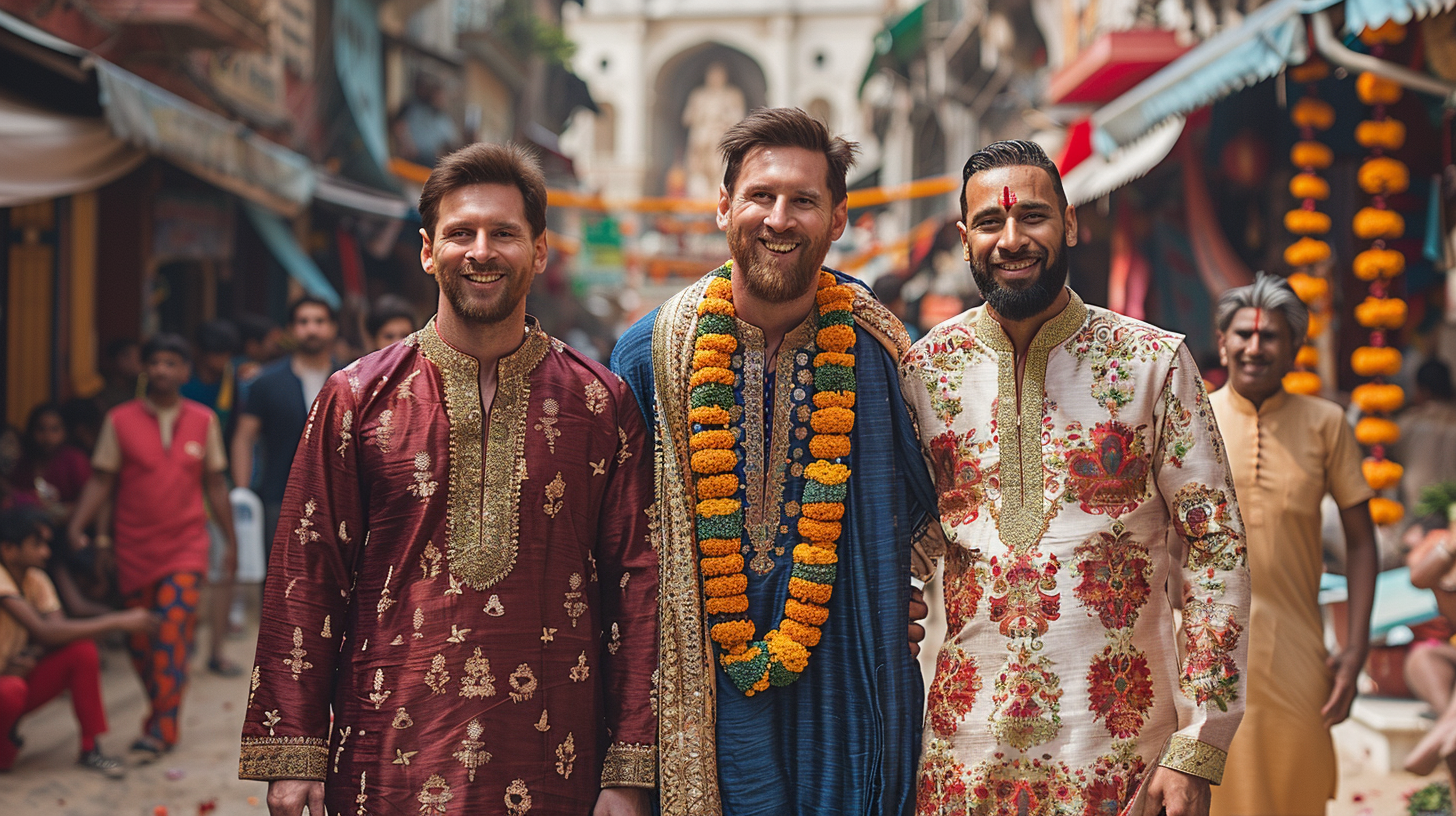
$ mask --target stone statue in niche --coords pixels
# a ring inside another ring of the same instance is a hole
[[[715,198],[722,181],[723,165],[716,146],[724,133],[746,115],[746,104],[742,90],[730,83],[726,66],[715,62],[706,69],[704,82],[690,93],[683,112],[682,121],[688,132],[686,156],[687,194],[694,198]]]

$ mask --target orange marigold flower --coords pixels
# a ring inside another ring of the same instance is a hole
[[[702,406],[691,408],[689,412],[689,421],[696,424],[711,425],[728,425],[731,421],[731,415],[727,410],[718,406]]]
[[[820,315],[828,314],[835,311],[852,311],[852,300],[838,300],[828,303],[820,303],[819,308]]]
[[[724,278],[714,277],[708,284],[703,295],[707,298],[718,298],[732,302],[732,287],[730,279]]]
[[[1333,150],[1328,146],[1317,141],[1308,140],[1296,142],[1292,147],[1290,157],[1293,164],[1298,168],[1323,169],[1329,167],[1333,160]]]
[[[1295,365],[1300,368],[1307,369],[1314,369],[1318,364],[1319,356],[1318,351],[1315,346],[1306,344],[1300,346],[1296,354],[1295,361]]]
[[[821,269],[818,276],[818,288],[822,289],[838,285],[837,278],[830,272]]]
[[[819,565],[836,564],[838,560],[836,551],[838,546],[832,542],[816,542],[812,543],[801,543],[795,546],[793,553],[793,558],[796,563]]]
[[[1398,160],[1385,156],[1369,158],[1361,166],[1357,174],[1357,183],[1364,192],[1371,195],[1390,195],[1404,192],[1409,188],[1410,176],[1408,167]]]
[[[1363,446],[1386,445],[1391,445],[1399,441],[1401,434],[1399,426],[1394,422],[1388,419],[1376,417],[1364,417],[1356,424],[1355,433],[1358,442]]]
[[[855,393],[851,391],[819,391],[814,394],[813,399],[814,405],[819,408],[826,408],[835,407],[851,409],[855,406]]]
[[[695,432],[690,438],[690,446],[691,450],[716,449],[733,449],[736,444],[736,438],[731,431],[715,429]]]
[[[722,659],[725,664],[734,663],[743,660],[750,660],[757,655],[757,648],[742,650],[742,646],[752,640],[755,633],[755,625],[750,621],[725,621],[716,624],[711,628],[710,635],[713,640],[723,646],[726,651],[735,648],[739,650],[736,654],[725,654]]]
[[[707,615],[734,614],[740,614],[747,611],[750,606],[746,595],[738,595],[725,598],[708,598],[705,603]]]
[[[819,521],[833,522],[842,520],[845,510],[844,505],[836,502],[812,502],[803,504],[801,511],[804,517]]]
[[[1319,375],[1310,371],[1296,371],[1287,372],[1282,379],[1282,386],[1285,391],[1296,394],[1315,395],[1320,392],[1322,385]]]
[[[728,300],[720,298],[709,297],[704,299],[698,304],[697,312],[700,316],[709,313],[726,315],[730,316],[734,315],[734,308],[732,303]]]
[[[747,588],[747,576],[741,574],[729,575],[707,578],[704,582],[704,594],[709,597],[726,597],[745,593]]]
[[[1296,103],[1291,112],[1291,118],[1295,125],[1301,127],[1308,127],[1318,130],[1327,130],[1332,126],[1335,120],[1335,110],[1329,103],[1314,97],[1308,96],[1302,98]]]
[[[817,646],[820,640],[821,632],[819,628],[812,626],[806,626],[791,619],[785,619],[780,626],[780,631],[784,634],[807,647]]]
[[[847,353],[825,351],[816,355],[814,361],[814,366],[831,365],[839,365],[849,367],[854,367],[855,363],[855,359],[854,355]]]
[[[704,517],[714,517],[730,515],[741,509],[741,503],[735,498],[717,498],[701,501],[697,505],[697,515]]]
[[[850,440],[848,436],[842,435],[818,434],[810,438],[810,450],[812,455],[820,459],[833,459],[848,456],[850,452]]]
[[[1404,510],[1400,503],[1383,497],[1375,497],[1370,500],[1368,505],[1372,522],[1378,526],[1394,524],[1400,521],[1404,514]]]
[[[1292,267],[1301,267],[1316,264],[1328,259],[1331,255],[1331,249],[1328,243],[1307,237],[1302,237],[1284,251],[1284,258],[1287,264]]]
[[[1404,217],[1399,213],[1394,211],[1372,207],[1365,207],[1356,212],[1352,224],[1354,233],[1359,239],[1370,240],[1379,238],[1388,239],[1396,239],[1403,236],[1405,229]]]
[[[1406,127],[1400,120],[1389,118],[1382,120],[1366,120],[1358,123],[1355,129],[1355,139],[1358,144],[1368,149],[1379,148],[1389,151],[1399,150],[1403,145],[1406,138]]]
[[[1291,178],[1288,189],[1293,197],[1299,199],[1307,199],[1324,200],[1329,197],[1330,192],[1329,183],[1314,173],[1304,172],[1296,175]]]
[[[708,558],[703,558],[700,563],[700,568],[703,575],[709,577],[724,576],[742,572],[744,565],[744,560],[741,553],[734,553],[724,556]]]
[[[1287,212],[1284,218],[1285,227],[1289,232],[1302,235],[1329,233],[1331,226],[1331,219],[1328,214],[1310,210],[1295,209]]]
[[[776,630],[772,630],[764,637],[772,659],[788,670],[797,673],[802,673],[807,666],[809,654],[804,645],[786,633]]]
[[[690,461],[692,470],[699,474],[713,474],[731,472],[737,463],[737,455],[733,450],[707,449],[692,453]]]
[[[845,435],[853,429],[855,421],[855,413],[847,408],[830,408],[823,408],[813,411],[811,415],[811,426],[816,434]]]
[[[695,351],[692,364],[694,369],[701,369],[713,367],[727,369],[732,365],[730,356],[720,351],[709,349]]]
[[[717,383],[731,387],[735,385],[736,377],[733,371],[729,369],[716,367],[709,367],[697,370],[692,373],[690,381],[690,388],[694,388],[704,383]]]
[[[806,466],[805,473],[808,478],[825,485],[835,485],[842,484],[848,480],[851,472],[847,465],[816,461]]]
[[[820,606],[803,603],[790,597],[785,604],[785,612],[786,616],[803,624],[811,626],[821,626],[828,620],[828,610]]]
[[[739,485],[737,477],[732,474],[721,474],[701,477],[696,480],[696,492],[699,499],[725,498],[736,495]]]
[[[1378,278],[1391,278],[1402,273],[1405,267],[1405,257],[1399,250],[1371,248],[1358,253],[1352,261],[1352,270],[1359,279],[1369,281]]]
[[[720,351],[726,354],[732,354],[738,347],[736,338],[731,335],[723,334],[706,334],[696,338],[695,347],[699,350],[713,350]]]
[[[1386,459],[1376,459],[1372,457],[1366,457],[1362,463],[1362,472],[1368,484],[1375,490],[1383,490],[1394,486],[1399,483],[1403,475],[1403,466],[1396,462]]]
[[[831,286],[819,288],[816,293],[816,302],[822,305],[833,302],[844,301],[852,301],[854,293],[850,286],[842,284],[838,284]]]
[[[1370,72],[1363,72],[1357,77],[1356,86],[1357,95],[1364,105],[1391,105],[1398,101],[1403,96],[1403,88],[1399,83]]]
[[[855,331],[852,326],[837,324],[832,324],[819,329],[816,336],[816,342],[821,349],[832,352],[843,352],[853,346],[856,340]]]
[[[699,541],[699,550],[704,557],[719,557],[740,551],[742,542],[738,539],[708,538]]]
[[[837,541],[840,537],[842,525],[837,522],[827,522],[801,517],[797,523],[798,531],[802,537],[811,541]]]

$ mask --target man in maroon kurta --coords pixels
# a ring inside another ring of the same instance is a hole
[[[474,144],[441,161],[421,195],[423,265],[441,285],[439,313],[423,330],[334,374],[314,403],[290,478],[265,590],[262,626],[244,724],[240,776],[271,781],[268,804],[274,814],[317,813],[446,813],[567,814],[643,813],[655,778],[656,558],[648,539],[653,475],[640,411],[627,387],[614,374],[544,333],[524,311],[525,292],[545,263],[544,184],[534,162],[514,148]]]

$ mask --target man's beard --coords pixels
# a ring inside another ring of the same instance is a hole
[[[731,255],[743,273],[742,280],[748,295],[769,303],[785,303],[800,297],[817,285],[818,274],[831,242],[827,233],[816,239],[809,236],[790,234],[788,240],[800,239],[799,256],[786,271],[781,268],[778,260],[760,242],[756,236],[745,236],[737,224],[730,224],[727,234]]]
[[[499,262],[491,262],[480,266],[464,264],[456,270],[437,275],[437,282],[456,315],[466,321],[479,324],[493,324],[502,321],[513,312],[529,291],[532,277]],[[498,296],[491,300],[472,299],[466,294],[464,276],[468,270],[472,274],[503,274],[506,287]]]
[[[998,315],[1013,321],[1025,320],[1043,312],[1053,304],[1066,284],[1069,268],[1069,258],[1065,248],[1049,259],[1044,259],[1041,271],[1033,281],[1021,288],[1009,288],[1001,286],[996,280],[988,261],[978,261],[973,257],[969,262],[973,278],[984,300]],[[1008,259],[1003,256],[1002,261],[1023,259],[1024,255],[1019,258]]]

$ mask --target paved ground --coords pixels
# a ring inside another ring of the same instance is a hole
[[[210,802],[215,816],[261,816],[266,813],[264,784],[236,779],[241,711],[247,695],[247,677],[224,679],[202,670],[203,660],[197,660],[183,708],[182,738],[178,749],[152,765],[131,767],[125,780],[114,781],[76,767],[77,732],[67,699],[52,703],[23,720],[21,732],[27,743],[11,773],[0,776],[0,815],[61,814],[77,816],[195,816]],[[1388,774],[1373,770],[1349,752],[1342,752],[1340,796],[1328,809],[1328,816],[1399,816],[1404,813],[1404,794],[1440,776],[1423,779],[1405,773]],[[100,738],[104,751],[121,756],[137,734],[145,709],[142,691],[123,649],[103,649],[103,689],[112,732]],[[234,661],[251,666],[255,633],[228,642],[229,655]]]

